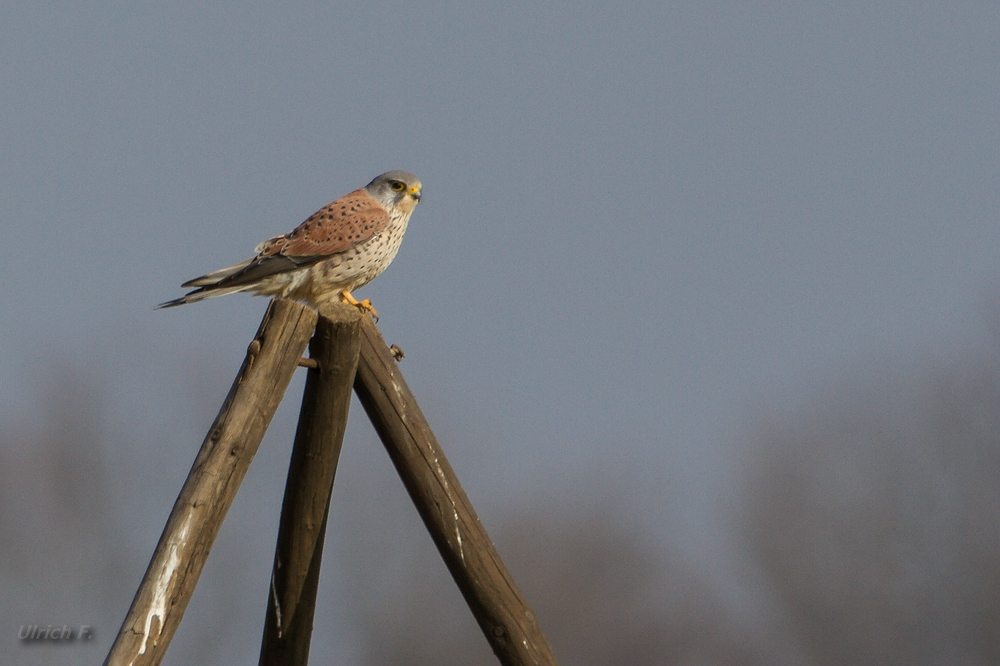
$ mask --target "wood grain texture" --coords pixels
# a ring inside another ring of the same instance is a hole
[[[361,355],[355,379],[355,390],[445,562],[497,657],[504,665],[557,664],[557,660],[533,613],[498,554],[400,373],[394,358],[374,323],[366,317],[362,322]]]
[[[313,332],[318,317],[312,309],[291,301],[276,298],[270,304],[229,393],[198,454],[174,506],[135,598],[105,662],[106,666],[146,666],[159,664],[180,622],[219,529]]]
[[[305,666],[308,660],[318,583],[331,495],[348,416],[352,387],[359,357],[361,311],[356,307],[339,303],[322,306],[314,337],[310,343],[310,357],[318,365],[308,372],[286,484],[267,606],[266,618],[259,662],[260,666]]]

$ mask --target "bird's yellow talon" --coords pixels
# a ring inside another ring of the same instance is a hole
[[[361,301],[356,300],[350,292],[342,289],[341,294],[341,301],[352,305],[359,308],[363,312],[370,313],[377,322],[379,318],[378,314],[368,298]]]

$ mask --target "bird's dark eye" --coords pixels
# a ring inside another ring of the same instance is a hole
[[[405,187],[404,183],[403,183],[399,181],[393,181],[391,184],[391,188],[395,191],[402,191]]]

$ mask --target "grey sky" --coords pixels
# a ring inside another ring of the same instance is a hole
[[[0,271],[4,297],[0,318],[0,419],[28,419],[47,359],[64,356],[109,382],[107,412],[129,434],[135,495],[120,500],[165,511],[264,311],[265,301],[239,295],[156,313],[153,305],[181,294],[180,282],[247,257],[257,242],[292,228],[322,205],[389,169],[413,170],[426,186],[399,255],[389,270],[361,293],[379,308],[383,333],[408,353],[402,368],[477,505],[515,504],[517,493],[558,492],[606,476],[636,494],[636,508],[665,536],[676,524],[695,549],[711,543],[713,503],[732,481],[733,447],[751,416],[884,359],[911,361],[982,343],[997,311],[1000,199],[1000,10],[995,3],[583,3],[510,5],[471,3],[249,4],[8,4],[0,8],[0,215],[7,249]],[[279,423],[291,424],[300,388],[294,383]],[[207,421],[177,425],[196,403]]]

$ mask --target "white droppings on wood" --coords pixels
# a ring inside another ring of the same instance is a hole
[[[452,502],[455,525],[455,533],[461,559],[464,565],[465,564],[464,551],[461,534],[459,528],[459,518],[457,508],[453,502]]]
[[[394,379],[392,385],[395,392],[397,400],[396,401],[399,406],[399,415],[401,420],[405,422],[407,418],[406,409],[406,401],[399,385]]]
[[[152,587],[152,597],[144,624],[143,639],[138,653],[129,665],[132,666],[139,655],[145,654],[151,631],[153,618],[158,617],[160,621],[158,635],[162,632],[165,619],[169,588],[180,563],[179,549],[185,544],[193,515],[189,512],[180,528],[170,540],[167,545],[167,553],[166,560],[157,575]]]
[[[447,477],[444,473],[437,456],[434,456],[434,463],[435,469],[447,496],[452,506],[454,522],[454,530],[460,556],[461,560],[465,565],[464,548],[461,533],[459,527],[459,516],[457,510],[457,506],[454,501],[447,479]]]
[[[283,638],[282,623],[281,608],[276,589],[274,573],[272,571],[271,582],[271,589],[275,608],[275,612],[278,636],[279,639]],[[277,567],[280,568],[280,559]]]

